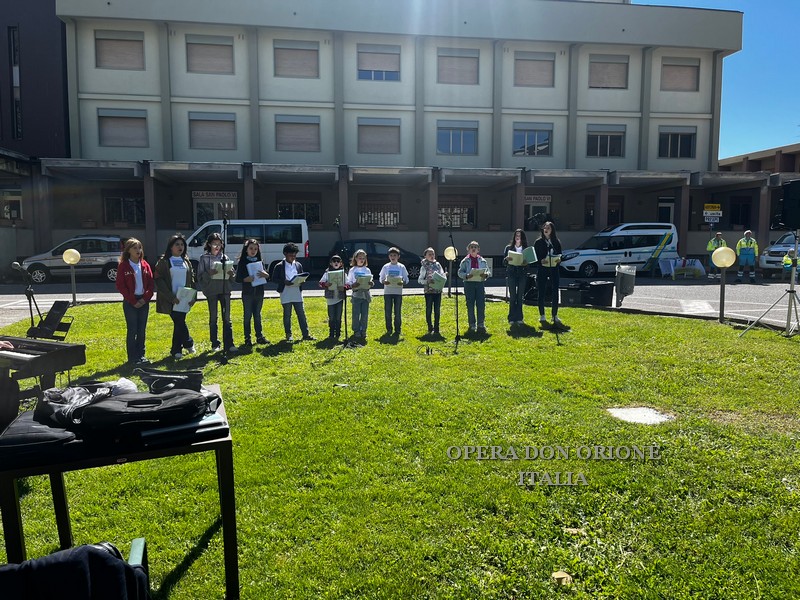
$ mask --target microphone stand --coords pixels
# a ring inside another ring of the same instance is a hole
[[[221,310],[222,318],[222,335],[223,341],[222,345],[221,364],[227,364],[228,360],[228,349],[226,339],[226,331],[230,328],[232,334],[232,326],[229,322],[230,299],[226,298],[228,279],[226,247],[228,219],[228,208],[226,204],[222,204],[221,208],[223,212],[223,220],[222,238],[223,242],[221,252],[223,274],[222,293],[222,306]],[[232,335],[230,341],[232,344]]]
[[[461,339],[459,320],[459,315],[458,284],[458,275],[457,275],[454,283],[455,291],[454,290],[455,298],[455,321],[456,325],[455,346],[454,354],[457,354],[458,350],[458,346]],[[453,238],[452,219],[448,219],[449,238],[451,247],[455,250],[456,247]],[[450,270],[452,271],[452,260]],[[458,257],[457,250],[456,252],[456,258]],[[452,273],[451,275],[451,283],[452,281]]]
[[[346,250],[341,229],[340,217],[338,214],[334,222],[338,231],[340,246],[340,250],[339,252],[342,259],[342,268],[344,273],[345,262],[346,258]],[[348,332],[347,309],[347,292],[346,287],[343,291],[343,307],[344,329],[344,333],[342,337],[342,344],[346,346],[348,342]]]
[[[33,287],[33,281],[31,275],[16,262],[11,267],[20,272],[23,280],[27,285],[24,293],[28,301],[30,318],[30,326],[35,327],[33,312],[34,305],[40,322],[42,321],[42,315],[35,297]]]

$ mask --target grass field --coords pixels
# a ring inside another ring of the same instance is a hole
[[[221,384],[233,435],[242,598],[781,598],[800,598],[799,339],[762,330],[740,333],[716,322],[562,308],[561,317],[573,330],[560,336],[530,329],[521,334],[507,333],[505,303],[489,303],[486,337],[463,339],[455,354],[452,300],[443,300],[443,341],[419,340],[425,326],[421,297],[404,298],[404,337],[397,342],[379,337],[383,330],[383,300],[374,298],[367,346],[346,349],[323,342],[275,343],[220,364],[209,348],[206,306],[198,305],[188,319],[200,353],[189,359],[160,365],[204,368],[206,382]],[[76,544],[108,539],[123,547],[137,536],[147,537],[153,585],[156,598],[199,599],[223,597],[224,579],[213,456],[209,455],[156,460],[65,475]],[[87,363],[72,376],[113,379],[124,374],[124,325],[120,304],[76,307],[69,341],[87,344]],[[24,481],[22,504],[29,556],[41,556],[58,548],[47,478],[37,477]],[[651,406],[676,418],[661,425],[631,425],[609,416],[606,407]],[[172,322],[152,310],[148,330],[148,357],[158,359],[167,356]],[[267,337],[275,342],[283,337],[278,301],[266,300],[263,311]],[[312,332],[320,338],[327,333],[324,299],[306,300]],[[624,449],[657,447],[657,457],[624,459]],[[575,578],[571,587],[557,587],[549,578],[559,569]],[[241,304],[233,303],[234,336],[241,343]],[[4,334],[24,335],[25,322],[3,329]],[[545,485],[568,474],[577,485]],[[531,457],[560,447],[553,460]],[[486,459],[478,460],[478,446],[486,446]],[[531,322],[536,309],[525,308]]]

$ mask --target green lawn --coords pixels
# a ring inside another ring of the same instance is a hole
[[[397,343],[383,343],[383,300],[374,299],[367,347],[342,349],[322,342],[275,344],[220,364],[209,350],[206,306],[198,305],[188,320],[200,352],[177,366],[204,368],[207,382],[221,385],[233,434],[242,598],[800,598],[800,485],[797,339],[758,329],[744,335],[719,323],[585,309],[562,309],[561,318],[573,328],[570,333],[510,336],[505,329],[506,304],[490,303],[487,310],[488,337],[463,340],[455,354],[452,299],[443,301],[443,342],[418,339],[425,328],[423,299],[409,296],[404,301],[404,337]],[[153,585],[157,598],[203,599],[223,597],[224,577],[213,455],[156,460],[65,475],[76,544],[108,539],[125,547],[135,536],[147,537]],[[123,310],[117,305],[77,306],[69,341],[87,344],[87,363],[72,376],[111,378],[125,374]],[[26,479],[22,500],[29,555],[39,556],[58,549],[47,478]],[[576,457],[579,446],[642,447],[659,446],[660,460],[596,460]],[[650,406],[677,417],[671,422],[652,427],[612,419],[605,407]],[[172,322],[152,311],[148,331],[148,356],[153,359],[167,356]],[[583,474],[586,486],[517,485],[520,472]],[[450,460],[467,446],[514,446],[520,460]],[[283,337],[278,301],[268,299],[264,304],[265,334],[274,342]],[[312,332],[321,338],[327,333],[324,299],[306,300]],[[569,452],[568,458],[525,460],[524,447],[560,446]],[[560,568],[575,577],[572,587],[558,588],[549,579]],[[234,301],[234,333],[241,343],[241,304]],[[25,322],[3,329],[4,334],[24,335]]]

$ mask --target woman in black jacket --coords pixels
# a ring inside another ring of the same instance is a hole
[[[538,264],[537,285],[539,314],[540,323],[546,323],[545,312],[545,292],[548,279],[551,285],[551,300],[553,324],[558,327],[562,323],[557,315],[558,311],[559,289],[559,264],[561,259],[562,247],[557,235],[554,222],[548,221],[542,225],[541,235],[534,244]]]

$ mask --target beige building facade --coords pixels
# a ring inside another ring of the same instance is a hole
[[[344,234],[386,238],[411,250],[446,247],[451,227],[460,246],[477,237],[487,255],[499,254],[514,228],[530,226],[536,214],[550,214],[568,247],[607,226],[626,221],[670,221],[678,226],[683,254],[703,254],[708,235],[702,206],[747,197],[749,209],[723,210],[722,230],[769,227],[769,207],[762,206],[775,182],[761,172],[721,172],[717,163],[723,59],[741,48],[741,12],[632,5],[628,1],[502,0],[488,4],[474,0],[450,0],[433,3],[375,3],[369,0],[201,3],[185,0],[113,3],[97,0],[57,0],[56,15],[65,23],[71,158],[35,160],[21,202],[43,218],[37,229],[20,223],[19,255],[41,250],[73,234],[95,230],[139,237],[156,250],[175,229],[187,232],[211,218],[307,218],[312,229],[311,254],[323,255],[338,237],[337,216]]]

